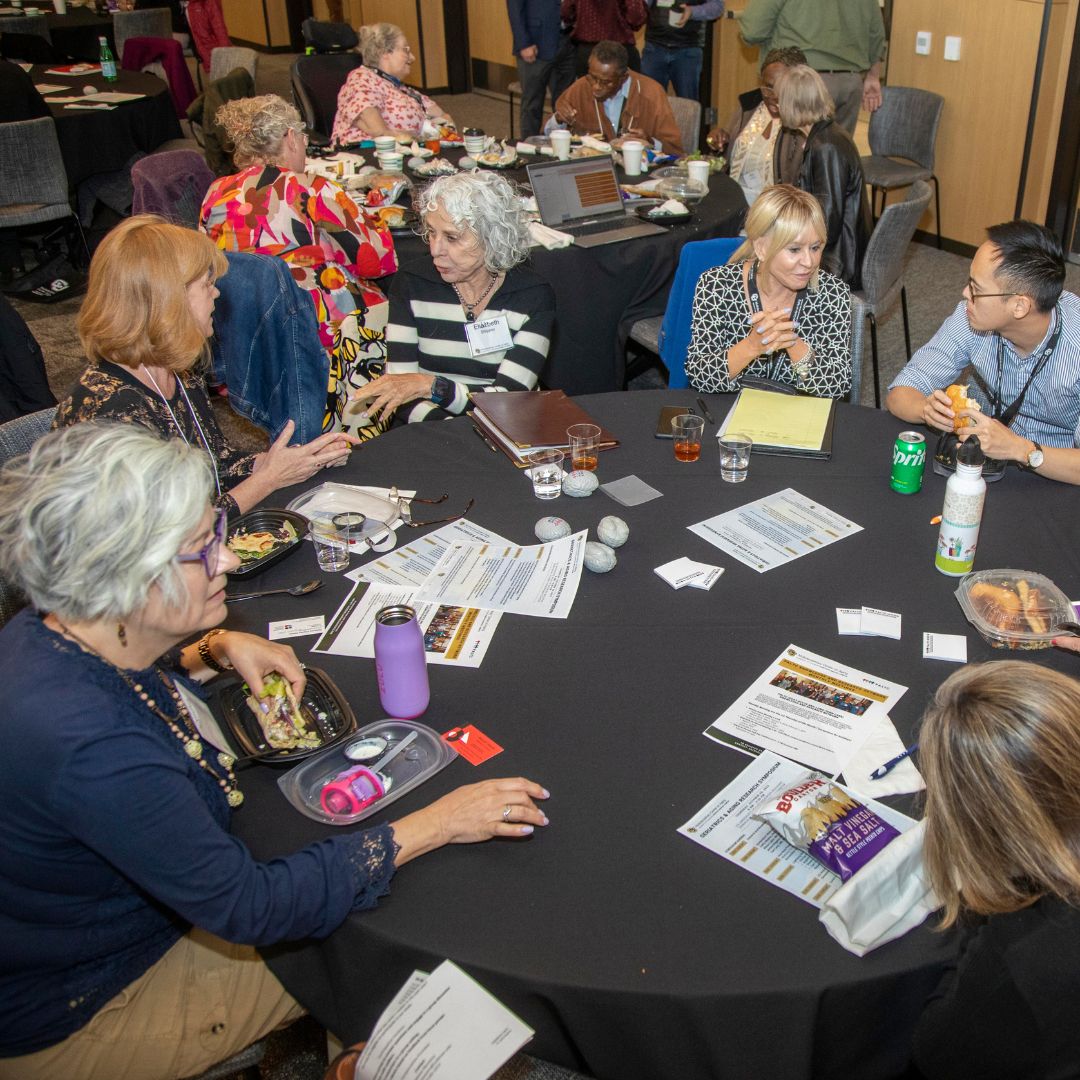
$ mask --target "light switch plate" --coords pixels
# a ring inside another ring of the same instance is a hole
[[[932,33],[928,31],[919,31],[916,34],[915,53],[921,55],[930,55],[932,47]]]
[[[948,61],[959,61],[961,52],[961,38],[958,36],[946,36],[944,46],[944,59]]]

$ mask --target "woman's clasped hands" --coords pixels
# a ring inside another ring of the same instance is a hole
[[[357,445],[359,441],[355,436],[341,431],[329,432],[303,445],[290,446],[289,441],[295,429],[295,423],[290,420],[286,424],[281,433],[266,452],[256,456],[252,470],[253,474],[273,483],[273,490],[302,482],[308,479],[322,468],[343,463],[348,457],[353,445]]]
[[[800,340],[794,324],[791,319],[791,308],[777,310],[765,310],[753,313],[749,320],[753,329],[747,339],[759,345],[757,355],[789,349]]]

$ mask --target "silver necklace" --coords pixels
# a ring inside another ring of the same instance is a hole
[[[211,461],[218,495],[222,494],[215,453],[211,449],[204,431],[197,414],[192,405],[181,379],[177,375],[176,382],[198,433],[201,442]],[[168,411],[174,427],[180,437],[186,444],[190,444],[169,402],[147,366],[142,364],[142,369],[150,380],[155,390]]]
[[[451,283],[453,288],[465,313],[467,322],[474,322],[476,317],[475,309],[480,306],[492,291],[498,279],[499,275],[492,272],[488,285],[482,294],[475,300],[471,303],[466,301],[460,289],[456,283]]]

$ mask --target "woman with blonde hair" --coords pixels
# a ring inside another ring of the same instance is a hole
[[[382,135],[394,135],[399,141],[410,142],[420,136],[426,120],[453,127],[453,120],[435,101],[404,82],[410,73],[415,57],[403,32],[394,24],[382,22],[359,27],[359,46],[363,65],[350,73],[339,94],[332,134],[333,141],[340,145],[360,142]]]
[[[834,119],[834,105],[820,75],[808,66],[796,65],[781,72],[776,81],[777,107],[784,128],[775,146],[774,174],[779,181],[795,185],[815,196],[822,207],[828,234],[828,241],[823,256],[824,265],[855,290],[860,289],[862,261],[871,229],[870,216],[860,155],[850,136]]]
[[[220,249],[276,256],[287,262],[294,280],[312,297],[321,341],[329,357],[330,368],[323,431],[346,430],[363,439],[378,434],[379,427],[356,423],[346,409],[349,393],[380,373],[385,355],[384,331],[389,311],[385,294],[370,280],[394,273],[398,263],[388,228],[365,213],[342,188],[327,179],[305,172],[307,139],[298,110],[274,94],[228,102],[215,115],[234,148],[233,157],[241,172],[215,180],[204,197],[199,225]]]
[[[726,264],[702,273],[695,290],[686,372],[692,386],[709,393],[735,392],[748,377],[789,385],[816,396],[841,398],[849,394],[851,379],[850,328],[850,290],[841,280],[819,269],[828,234],[821,208],[812,196],[787,184],[766,188],[750,208],[745,225],[746,239]]]
[[[914,1036],[913,1057],[923,1077],[1074,1077],[1080,1074],[1080,1029],[1075,1020],[1080,981],[1080,681],[1030,662],[1006,661],[966,666],[944,681],[921,724],[919,764],[926,781],[924,860],[928,877],[944,907],[942,927],[963,926],[960,954],[923,1011]]]
[[[343,461],[355,439],[343,433],[330,433],[301,446],[288,446],[294,427],[291,420],[267,452],[246,455],[232,448],[218,426],[196,365],[206,355],[217,291],[215,281],[228,270],[226,259],[205,236],[150,215],[140,215],[122,222],[105,237],[92,259],[87,294],[76,322],[81,342],[90,364],[57,410],[54,428],[102,418],[138,424],[205,449],[213,464],[217,505],[243,513],[280,488],[306,480],[323,467]]]

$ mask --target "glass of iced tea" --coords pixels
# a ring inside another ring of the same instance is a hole
[[[589,424],[577,424],[569,427],[567,430],[572,470],[596,471],[598,463],[599,441],[601,430],[597,425]]]
[[[672,422],[674,452],[676,460],[684,462],[694,462],[700,458],[703,430],[705,422],[703,418],[692,414],[677,415]]]

